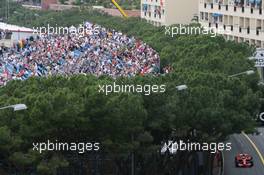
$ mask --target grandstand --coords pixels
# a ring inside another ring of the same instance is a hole
[[[53,35],[44,34],[35,38],[31,37],[18,42],[12,47],[5,50],[0,56],[0,85],[4,85],[11,80],[25,80],[33,76],[46,77],[44,76],[82,74],[93,74],[96,76],[107,75],[114,78],[122,76],[125,77],[130,77],[138,75],[143,76],[147,74],[158,74],[160,70],[160,61],[158,53],[145,43],[114,30],[107,29],[101,26],[87,22],[83,24],[87,28],[92,29],[93,32],[86,33],[81,36],[77,33],[70,33],[61,35],[51,34]]]

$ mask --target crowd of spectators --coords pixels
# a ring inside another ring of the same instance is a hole
[[[17,43],[11,48],[5,49],[1,48],[0,61],[0,86],[11,80],[24,80],[34,76],[68,75],[77,74],[93,74],[97,76],[104,75],[108,75],[114,78],[121,76],[128,77],[137,75],[154,74],[160,73],[159,66],[160,62],[158,53],[149,46],[143,42],[114,30],[107,29],[103,27],[88,22],[84,24],[97,31],[86,33],[80,37],[77,33],[73,34],[56,35],[58,34],[49,35],[45,34],[40,36],[28,38]]]

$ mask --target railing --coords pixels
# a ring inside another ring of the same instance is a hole
[[[255,10],[256,11],[259,11],[259,14],[262,14],[262,8],[260,7],[256,7],[235,5],[222,4],[214,3],[203,3],[204,8],[206,9],[208,6],[209,4],[210,8],[210,9],[214,9],[215,8],[219,10],[222,10],[222,6],[224,6],[226,11],[230,10],[229,9],[229,7],[233,7],[234,12],[238,11],[237,10],[237,8],[241,8],[241,12],[243,13],[245,12],[245,8],[246,8],[250,9],[250,13],[253,14]]]

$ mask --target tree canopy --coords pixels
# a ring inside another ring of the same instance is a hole
[[[178,35],[173,38],[166,35],[163,27],[154,27],[142,20],[135,18],[125,20],[121,18],[111,17],[92,11],[73,11],[60,12],[38,12],[38,16],[33,16],[30,22],[27,17],[17,14],[25,12],[19,11],[10,18],[10,22],[28,26],[54,25],[77,25],[86,20],[100,24],[108,28],[112,28],[137,37],[153,47],[160,53],[162,67],[169,65],[173,67],[173,72],[155,77],[151,76],[112,79],[106,76],[97,78],[92,75],[78,75],[66,77],[31,78],[26,81],[11,81],[5,86],[0,88],[0,106],[4,106],[9,104],[26,103],[29,110],[16,112],[5,110],[0,111],[0,154],[1,158],[21,171],[28,166],[34,166],[40,174],[51,174],[59,167],[67,166],[67,161],[64,152],[46,152],[40,155],[32,150],[32,142],[44,142],[48,139],[66,142],[91,141],[99,141],[102,145],[102,151],[111,154],[116,160],[120,159],[120,152],[127,156],[131,151],[139,154],[152,153],[159,151],[161,142],[171,137],[172,130],[188,132],[197,129],[197,137],[192,139],[202,141],[217,141],[225,139],[229,134],[243,130],[253,130],[254,126],[253,118],[258,111],[260,93],[257,86],[258,78],[257,74],[248,76],[244,75],[237,77],[229,77],[230,75],[252,69],[254,64],[246,58],[251,55],[255,49],[245,44],[238,44],[232,41],[226,41],[220,36],[213,38],[207,35]],[[166,85],[166,92],[147,95],[139,93],[112,93],[107,96],[97,90],[99,85],[111,84],[115,82],[121,84]],[[175,85],[188,84],[188,89],[181,91],[176,91]],[[178,133],[178,137],[185,136]]]

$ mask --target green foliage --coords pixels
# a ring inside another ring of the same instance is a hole
[[[65,4],[66,0],[60,0],[58,1],[62,4]]]
[[[258,113],[260,92],[257,85],[258,79],[257,75],[244,76],[229,78],[230,75],[252,69],[253,63],[246,58],[252,54],[253,49],[247,45],[226,41],[220,36],[214,37],[203,35],[178,35],[173,38],[165,34],[165,29],[161,27],[154,27],[143,20],[136,18],[125,19],[107,16],[91,10],[80,11],[76,10],[61,12],[40,12],[20,10],[10,18],[10,22],[31,27],[51,25],[63,26],[78,25],[87,20],[111,28],[116,29],[145,41],[160,53],[161,59],[161,66],[173,65],[173,72],[164,76],[156,77],[151,76],[130,78],[119,78],[114,80],[109,77],[95,77],[91,75],[84,76],[36,78],[32,78],[26,81],[12,81],[0,89],[0,107],[8,104],[25,103],[30,108],[26,111],[20,111],[15,113],[10,111],[0,111],[0,152],[6,161],[14,165],[21,170],[29,164],[36,167],[41,174],[53,174],[56,168],[66,166],[65,153],[59,152],[48,154],[36,154],[30,151],[33,142],[44,142],[48,140],[59,140],[63,142],[98,141],[103,145],[103,151],[111,155],[118,165],[120,159],[129,156],[132,151],[141,156],[147,153],[157,152],[161,142],[172,137],[172,130],[177,131],[176,136],[187,137],[179,133],[186,133],[196,128],[198,136],[194,138],[188,138],[202,141],[217,141],[222,140],[229,134],[243,130],[252,130],[255,124],[253,118]],[[152,94],[148,96],[126,93],[105,95],[98,92],[98,85],[110,84],[114,81],[120,84],[166,84],[166,92],[161,94]],[[188,89],[184,91],[176,91],[175,86],[180,84],[188,84]]]
[[[57,169],[57,168],[62,167],[66,167],[68,164],[68,162],[62,158],[56,155],[52,157],[47,161],[44,161],[40,162],[40,163],[37,167],[37,172],[41,175],[56,175]]]
[[[64,160],[65,153],[59,152],[41,154],[30,151],[33,142],[59,141],[64,142],[82,142],[97,141],[101,143],[103,152],[107,153],[116,160],[121,159],[120,152],[124,156],[129,156],[131,151],[135,151],[139,156],[148,153],[156,153],[158,146],[162,141],[171,138],[171,130],[188,131],[194,128],[198,131],[198,137],[194,140],[205,141],[218,141],[223,139],[229,134],[254,127],[253,117],[257,111],[259,93],[243,78],[228,78],[224,73],[210,73],[185,69],[160,77],[151,77],[119,78],[115,80],[117,84],[166,84],[166,92],[162,94],[154,93],[148,96],[130,93],[118,93],[107,95],[98,92],[98,85],[112,84],[113,80],[108,77],[97,78],[90,75],[80,75],[67,78],[62,77],[32,78],[26,81],[12,81],[6,86],[0,89],[0,96],[1,106],[17,103],[24,103],[28,105],[28,110],[16,112],[8,111],[0,111],[0,117],[1,153],[5,153],[6,160],[10,161],[17,169],[22,170],[29,165],[36,165],[38,171],[47,174],[53,173],[59,167],[67,166],[67,164],[53,164],[51,154],[60,160]],[[188,84],[189,90],[177,92],[174,86],[182,83]],[[51,162],[42,161],[47,159]],[[254,79],[254,75],[249,78]]]
[[[0,20],[6,20],[7,15],[8,16],[12,16],[12,15],[14,12],[15,11],[22,8],[20,5],[13,1],[0,0]],[[8,6],[9,8],[9,9],[7,8]],[[9,14],[8,12],[9,10]]]

